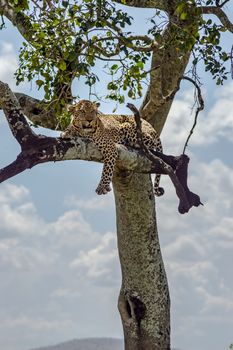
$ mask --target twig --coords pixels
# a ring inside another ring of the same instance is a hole
[[[192,127],[186,140],[183,150],[183,154],[185,154],[185,151],[187,147],[189,141],[193,133],[196,126],[199,113],[204,109],[204,101],[202,97],[200,86],[191,78],[189,77],[183,76],[182,78],[183,80],[187,80],[191,82],[195,87],[197,91],[198,105],[198,106],[195,113],[194,122]]]
[[[226,3],[230,1],[231,0],[227,0],[223,1],[221,4],[217,4],[217,8],[218,7],[222,8]],[[219,1],[218,0],[218,2],[219,2]]]
[[[231,60],[231,76],[233,80],[233,45],[232,45],[230,58]]]

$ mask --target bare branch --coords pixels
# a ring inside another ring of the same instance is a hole
[[[230,1],[231,0],[227,0],[223,1],[220,5],[219,2],[219,0],[216,0],[216,3],[217,7],[223,8],[221,7],[226,6],[224,5]]]
[[[195,113],[194,122],[192,127],[190,131],[184,146],[183,150],[183,154],[185,154],[185,151],[187,147],[189,141],[191,137],[196,126],[199,113],[204,109],[204,101],[202,96],[200,87],[195,80],[194,80],[189,77],[183,76],[182,78],[183,80],[187,80],[191,82],[195,87],[197,91],[197,93],[198,105]]]
[[[213,6],[202,6],[204,7],[200,7],[202,15],[203,14],[212,14],[216,15],[221,22],[224,26],[226,28],[231,32],[233,33],[233,24],[230,20],[226,14],[222,9],[221,7]]]
[[[36,136],[29,126],[22,112],[17,99],[10,89],[8,85],[0,82],[0,104],[5,114],[12,133],[13,135],[21,146],[22,147],[32,140]]]
[[[175,169],[173,169],[174,163],[170,164],[169,156],[164,156],[158,152],[153,152],[150,150],[144,145],[142,132],[141,127],[141,119],[140,114],[137,108],[132,104],[128,102],[127,107],[133,112],[136,124],[137,136],[139,145],[146,157],[154,163],[159,162],[161,166],[164,170],[166,174],[168,174],[172,181],[176,190],[177,195],[180,200],[178,209],[181,214],[188,212],[190,208],[194,205],[194,206],[198,206],[201,204],[199,196],[196,195],[189,191],[187,184],[187,178],[182,177],[183,179],[184,185],[181,183],[174,170],[178,170],[180,168],[185,164],[185,172],[187,176],[187,171],[188,157],[184,160],[181,156],[175,166]],[[174,162],[174,159],[171,160]]]

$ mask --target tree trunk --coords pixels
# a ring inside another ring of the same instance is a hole
[[[120,172],[116,170],[114,176],[113,183],[115,196],[117,223],[117,230],[119,254],[122,273],[122,284],[120,292],[118,305],[122,321],[125,340],[125,350],[170,350],[170,304],[168,284],[161,254],[157,231],[155,211],[155,203],[150,176],[138,174]]]

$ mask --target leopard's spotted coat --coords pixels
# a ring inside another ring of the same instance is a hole
[[[125,115],[101,114],[98,110],[98,104],[87,100],[82,100],[69,108],[72,115],[72,121],[68,127],[62,135],[63,138],[79,136],[91,139],[96,145],[102,154],[104,159],[104,164],[101,179],[96,191],[97,194],[105,194],[111,190],[110,184],[112,177],[115,164],[118,154],[116,144],[122,144],[129,145],[136,148],[139,147],[137,140],[136,126],[134,118],[132,115]],[[153,127],[146,120],[141,120],[142,124],[141,124],[144,143],[148,149],[153,149],[159,152],[162,152],[162,145],[159,136]],[[159,187],[160,176],[159,174],[155,176],[154,187],[154,191],[155,195],[159,196],[163,194],[163,189]]]

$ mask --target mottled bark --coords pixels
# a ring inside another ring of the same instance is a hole
[[[52,103],[49,104],[32,97],[25,94],[16,92],[15,95],[17,98],[19,102],[21,108],[24,114],[34,125],[39,126],[53,130],[61,130],[60,121],[53,107],[54,104]]]
[[[116,209],[118,246],[122,272],[122,284],[120,292],[118,305],[121,316],[125,338],[125,350],[170,350],[170,304],[168,286],[167,280],[160,249],[156,223],[155,210],[155,204],[151,182],[147,175],[129,174],[121,172],[115,172],[113,184],[115,197]]]
[[[183,55],[178,51],[176,49],[177,42],[171,42],[170,45],[166,44],[170,41],[175,29],[171,22],[167,27],[160,42],[157,44],[162,46],[163,48],[158,50],[154,50],[151,63],[150,84],[147,91],[140,111],[143,118],[150,122],[155,128],[159,134],[161,133],[165,123],[176,93],[179,89],[180,81],[183,75],[189,60],[190,52],[184,52]],[[154,66],[159,68],[153,70]]]

